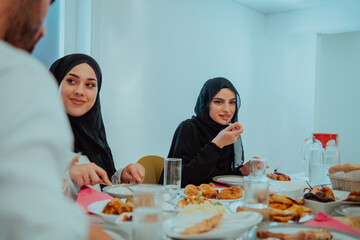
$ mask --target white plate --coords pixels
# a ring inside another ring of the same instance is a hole
[[[234,202],[229,205],[228,207],[230,212],[232,213],[236,213],[237,207],[245,205],[243,201],[237,201],[239,202]],[[305,216],[299,220],[299,223],[303,223],[308,221],[314,218],[314,215],[307,215]],[[289,221],[289,223],[291,223],[294,221]]]
[[[294,199],[299,198],[303,198],[304,192],[304,188],[308,187],[305,181],[283,181],[269,180],[269,191],[270,193],[274,193],[282,195],[287,196]]]
[[[337,207],[336,206],[335,211],[338,213],[345,216],[360,216],[360,205],[341,205]]]
[[[109,201],[112,201],[109,198],[108,200],[98,201],[93,203],[88,206],[88,210],[93,213],[101,216],[106,220],[104,221],[111,223],[115,223],[116,219],[120,216],[122,216],[122,214],[120,215],[114,215],[101,213],[106,205]],[[130,215],[133,213],[123,213],[126,214]],[[125,201],[125,199],[121,199],[124,201]],[[130,224],[132,223],[130,222],[129,222]],[[127,221],[126,223],[128,223]]]
[[[208,199],[212,201],[213,202],[219,202],[223,204],[227,204],[237,201],[241,200],[244,197],[237,199],[222,199],[210,198]],[[180,191],[179,189],[179,194],[183,197],[189,197],[184,193],[184,189],[183,187]],[[224,188],[214,188],[216,189],[220,192],[222,189],[226,189]]]
[[[129,189],[128,190],[128,186],[130,189],[132,185],[126,185],[125,187],[125,184],[121,184],[119,185],[107,186],[102,189],[102,191],[114,197],[121,198],[125,198],[133,196],[133,192]]]
[[[244,183],[244,179],[243,176],[235,175],[219,175],[221,176],[217,176],[213,177],[213,180],[216,182],[227,185],[232,186],[238,186],[243,187]]]
[[[122,237],[117,233],[113,231],[106,229],[103,230],[115,240],[124,240],[124,238]]]
[[[270,226],[266,227],[259,227],[254,229],[249,232],[249,236],[248,237],[253,240],[255,235],[256,237],[256,231],[258,230],[262,230],[269,231],[275,233],[283,233],[287,234],[292,233],[296,233],[302,231],[317,230],[322,228],[325,229],[330,232],[333,236],[333,240],[358,240],[359,236],[350,233],[328,228],[322,227],[311,226],[291,223],[292,224],[284,224],[274,223],[276,224],[271,223]]]
[[[221,239],[228,238],[233,239],[239,236],[243,232],[247,230],[257,224],[261,222],[262,218],[260,214],[253,212],[243,212],[239,213],[233,214],[224,215],[224,216],[220,224],[212,230],[208,232],[200,234],[194,235],[183,235],[179,234],[187,228],[192,226],[196,223],[212,217],[214,215],[184,215],[175,217],[167,220],[163,222],[163,230],[165,234],[169,237],[177,239]]]

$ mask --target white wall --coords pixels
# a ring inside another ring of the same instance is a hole
[[[251,107],[248,100],[251,93],[251,89],[255,90],[254,77],[256,70],[256,60],[261,54],[264,43],[264,16],[246,8],[230,0],[221,1],[215,0],[151,0],[111,0],[105,1],[95,0],[94,5],[93,52],[95,58],[99,60],[104,74],[104,81],[101,96],[103,115],[106,126],[108,139],[118,167],[137,160],[142,156],[152,154],[167,156],[174,131],[180,122],[192,116],[199,91],[206,80],[218,76],[228,77],[239,91],[242,99],[242,105],[239,116],[245,127],[244,140],[245,148],[249,145],[247,128],[251,120],[249,113]]]
[[[336,34],[323,34],[319,36],[318,44],[319,46],[317,64],[318,64],[317,73],[315,107],[315,130],[321,132],[335,132],[339,134],[339,146],[341,150],[341,162],[359,163],[358,151],[359,145],[358,136],[360,136],[360,46],[360,31],[355,32]]]
[[[257,109],[259,111],[258,115],[263,115],[267,117],[266,121],[248,126],[266,136],[259,148],[273,162],[273,166],[281,171],[292,172],[305,171],[305,166],[301,161],[301,147],[304,139],[314,132],[325,131],[318,127],[322,124],[315,125],[315,101],[317,94],[315,86],[316,81],[317,33],[335,33],[351,31],[360,29],[360,1],[352,0],[333,1],[328,6],[279,14],[269,15],[266,20],[267,50],[264,54],[264,59],[260,60],[261,72],[256,84],[259,88],[264,85],[264,100]],[[255,136],[251,135],[250,143],[255,143]],[[335,132],[339,130],[335,127],[326,131]],[[339,120],[338,125],[345,124]]]

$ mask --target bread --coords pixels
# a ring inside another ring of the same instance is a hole
[[[241,198],[243,194],[242,189],[234,186],[226,189],[222,189],[219,194],[218,194],[216,198],[219,199],[237,199]]]
[[[351,192],[350,192],[347,198],[346,200],[345,198],[345,201],[358,202],[360,202],[360,191],[353,191]]]
[[[291,181],[291,178],[288,176],[282,173],[275,172],[271,174],[266,174],[266,178],[267,177],[273,180],[282,181]]]
[[[349,217],[333,217],[337,220],[349,226],[358,231],[360,231],[360,216],[351,216]]]
[[[360,164],[356,164],[346,163],[347,164],[337,165],[333,166],[329,168],[328,172],[331,174],[333,174],[337,172],[341,172],[342,171],[346,173],[349,172],[353,171],[360,170]]]

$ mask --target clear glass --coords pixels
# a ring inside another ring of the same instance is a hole
[[[257,158],[251,158],[250,161],[250,174],[248,174],[252,177],[265,177],[266,165],[266,159],[255,157]]]
[[[245,186],[244,189],[244,206],[249,208],[262,209],[261,214],[262,214],[265,220],[267,220],[269,216],[268,217],[269,195],[269,182],[267,178],[262,178],[244,177]]]
[[[167,192],[169,192],[172,197],[176,197],[180,188],[181,188],[181,179],[182,163],[182,159],[180,158],[165,158],[164,161],[164,185]]]
[[[134,198],[133,221],[133,228],[132,235],[134,240],[144,240],[151,239],[158,240],[162,239],[162,216],[163,194],[163,187],[157,185],[145,184],[141,184],[133,188],[134,192]]]

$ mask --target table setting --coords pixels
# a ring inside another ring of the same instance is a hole
[[[214,182],[180,188],[181,176],[181,161],[172,159],[167,161],[177,164],[164,164],[164,185],[140,184],[121,184],[103,188],[103,193],[88,187],[82,187],[78,195],[77,202],[89,216],[90,222],[94,224],[102,224],[104,228],[115,239],[245,239],[270,239],[273,233],[272,239],[302,239],[299,234],[329,234],[333,237],[327,239],[360,239],[360,229],[346,222],[351,217],[355,220],[360,214],[360,202],[345,201],[352,194],[348,191],[331,189],[331,185],[314,186],[308,189],[309,193],[314,192],[314,197],[323,194],[329,188],[335,199],[329,202],[319,202],[304,198],[304,189],[308,184],[303,177],[288,177],[292,180],[278,183],[273,179],[266,176],[266,160],[252,159],[253,166],[249,176],[220,175],[213,178]],[[225,190],[238,195],[232,199],[221,199],[220,193]],[[127,206],[131,206],[131,211],[116,212],[116,204],[120,204],[122,210]],[[104,213],[106,207],[115,209],[115,214],[108,214]],[[299,195],[299,188],[303,193]]]

